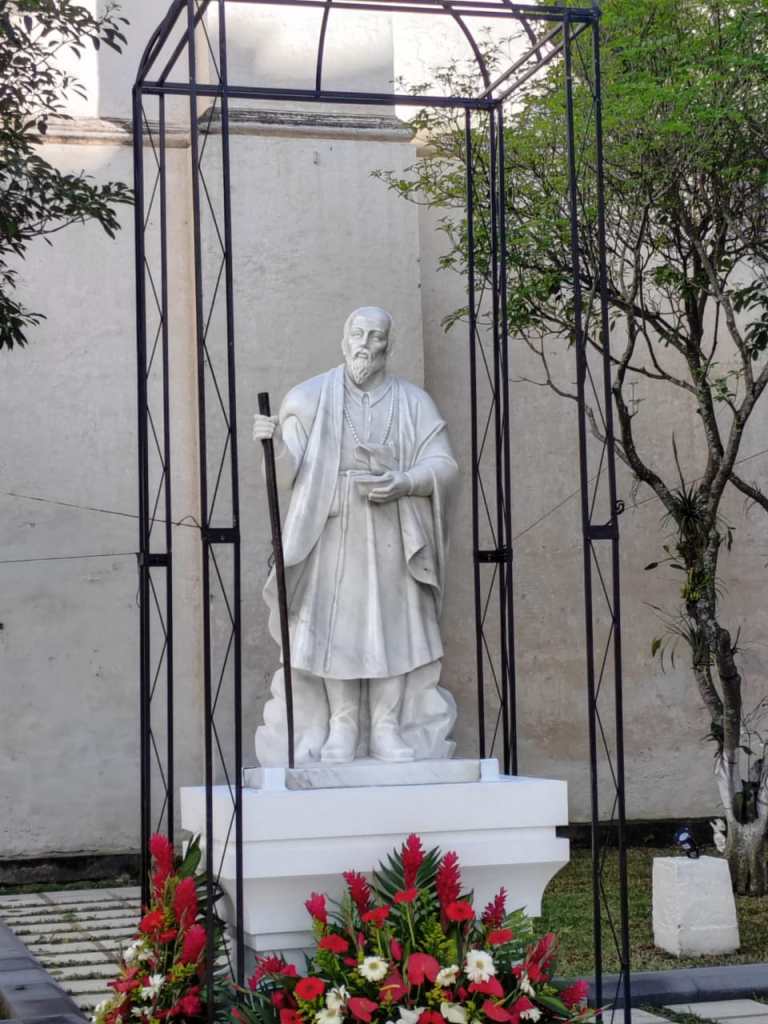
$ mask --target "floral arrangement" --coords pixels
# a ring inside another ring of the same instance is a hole
[[[150,904],[140,921],[136,937],[124,952],[118,977],[109,983],[115,994],[97,1006],[92,1017],[94,1024],[159,1024],[163,1021],[192,1022],[206,1019],[206,955],[208,935],[204,922],[204,875],[197,873],[200,857],[199,843],[193,840],[183,861],[176,863],[172,845],[164,835],[154,835],[149,843],[152,859]],[[221,928],[217,925],[214,937],[214,962],[222,949]]]
[[[561,989],[552,983],[558,941],[552,932],[533,942],[531,922],[521,911],[508,913],[504,888],[478,915],[470,894],[463,892],[459,860],[454,852],[425,851],[418,836],[414,835],[368,880],[357,871],[344,872],[346,891],[340,903],[331,908],[327,897],[313,892],[305,905],[312,919],[317,949],[303,973],[279,955],[260,957],[246,989],[242,989],[231,1012],[238,1024],[469,1024],[519,1024],[523,1022],[588,1021],[596,1012],[586,1007],[587,985],[581,981]]]

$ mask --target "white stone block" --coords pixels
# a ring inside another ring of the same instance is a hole
[[[737,916],[729,868],[725,860],[714,857],[689,858],[683,857],[661,857],[653,860],[653,929],[655,945],[678,956],[689,956],[727,953],[737,950],[740,944]]]
[[[464,888],[474,890],[475,905],[482,909],[502,885],[509,891],[508,908],[525,907],[532,916],[540,913],[542,895],[549,880],[569,861],[569,841],[556,836],[556,827],[568,823],[567,790],[565,782],[497,775],[487,763],[475,764],[480,771],[478,781],[301,789],[277,788],[270,776],[264,789],[243,789],[244,927],[252,950],[299,950],[312,944],[310,920],[303,904],[312,891],[325,892],[334,900],[341,896],[343,870],[353,869],[367,874],[412,832],[420,834],[426,848],[438,846],[445,852],[453,849],[460,857]],[[213,793],[214,843],[212,862],[221,869],[221,884],[230,899],[235,885],[235,851],[231,797],[228,787],[218,786]],[[181,790],[182,827],[205,837],[205,788],[188,787]]]

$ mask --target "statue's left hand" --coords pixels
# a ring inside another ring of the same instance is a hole
[[[376,485],[368,493],[368,500],[373,503],[384,503],[396,500],[411,493],[411,482],[407,474],[399,471],[390,471],[381,475]]]

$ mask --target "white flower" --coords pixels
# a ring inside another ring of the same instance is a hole
[[[162,974],[149,975],[148,981],[148,985],[141,989],[141,997],[146,1000],[152,1000],[156,998],[162,987],[166,977]]]
[[[714,844],[719,853],[724,853],[726,845],[726,822],[722,819],[715,819],[710,822],[713,832],[713,838]]]
[[[148,1011],[143,1007],[134,1007],[131,1011],[131,1015],[137,1018],[143,1018]]]
[[[123,955],[123,958],[126,964],[131,965],[138,958],[139,952],[142,946],[142,941],[139,939],[130,944],[125,951]]]
[[[535,996],[535,991],[529,980],[527,972],[523,972],[518,982],[518,986],[521,992],[529,996]]]
[[[366,980],[373,981],[382,981],[386,976],[389,969],[389,965],[387,961],[380,957],[376,956],[369,956],[364,958],[362,962],[358,967],[358,971]]]
[[[326,995],[326,1005],[327,1009],[338,1013],[345,1007],[349,994],[344,985],[332,988]]]
[[[448,1002],[442,1002],[440,1009],[442,1016],[451,1024],[467,1024],[467,1011],[465,1007],[461,1005]]]
[[[471,949],[467,952],[464,967],[465,973],[470,981],[475,983],[479,983],[487,981],[497,972],[492,957],[486,951]]]
[[[520,1015],[521,1019],[529,1020],[535,1023],[540,1019],[542,1015],[541,1010],[536,1007],[532,1007],[532,1008],[522,1011]]]
[[[340,1010],[332,1010],[328,1008],[324,1008],[317,1012],[314,1019],[317,1024],[339,1024],[342,1018]]]
[[[107,1007],[111,1002],[111,998],[107,998],[99,1003],[93,1008],[91,1020],[95,1023],[99,1015],[105,1011]]]
[[[400,1024],[417,1024],[419,1018],[426,1008],[424,1007],[415,1007],[410,1010],[403,1007],[398,1007],[399,1011],[399,1020]]]
[[[455,983],[459,973],[459,969],[458,965],[451,965],[451,966],[443,968],[438,972],[436,979],[436,984],[440,987],[447,987]]]

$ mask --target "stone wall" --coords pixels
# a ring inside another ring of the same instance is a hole
[[[3,354],[0,399],[5,455],[0,509],[3,585],[0,643],[6,711],[0,725],[0,857],[131,851],[137,846],[138,792],[135,346],[132,215],[126,208],[120,237],[113,243],[94,226],[69,228],[50,247],[36,244],[21,271],[21,294],[47,316],[28,349]],[[462,280],[436,268],[443,243],[434,214],[400,200],[370,173],[379,168],[404,170],[417,152],[391,110],[301,111],[276,117],[244,105],[237,109],[232,143],[244,570],[244,653],[247,753],[277,654],[267,632],[260,591],[269,552],[267,514],[258,452],[248,437],[258,390],[270,390],[276,402],[290,385],[337,362],[341,323],[353,306],[375,302],[393,310],[396,322],[395,370],[426,386],[444,411],[466,480],[456,521],[444,624],[446,682],[460,702],[459,753],[475,752],[474,662],[468,470],[469,410],[466,342],[460,328],[445,334],[440,319],[464,301]],[[575,409],[539,387],[513,384],[514,529],[522,772],[569,779],[573,819],[588,815],[583,635]],[[660,629],[649,604],[674,605],[675,573],[643,573],[642,566],[658,555],[660,509],[644,490],[633,500],[630,480],[622,471],[619,491],[629,507],[622,518],[628,811],[637,818],[710,815],[718,805],[702,738],[708,726],[682,658],[664,674],[650,657],[650,640]],[[159,15],[151,0],[133,0],[128,53],[93,53],[79,70],[89,89],[89,101],[71,106],[77,120],[53,134],[45,155],[64,169],[85,169],[99,179],[131,179],[131,149],[122,122],[130,113],[130,84],[142,47]],[[173,378],[174,520],[197,515],[195,372],[192,327],[189,151],[182,133],[169,153]],[[328,50],[329,85],[386,89],[396,73],[411,74],[458,43],[456,27],[418,29],[412,16],[393,26],[385,17],[333,24]],[[199,545],[194,527],[175,527],[179,785],[202,778]],[[737,547],[724,561],[730,623],[743,625],[743,663],[754,692],[765,676],[764,525],[735,498],[726,511],[737,532]],[[237,15],[232,76],[294,74],[298,85],[314,36],[307,21],[264,22],[243,6]],[[646,400],[642,444],[666,461],[671,431],[686,451],[698,436],[694,409],[657,401],[641,383],[638,396]],[[763,448],[768,410],[764,410],[742,446],[746,456]],[[513,345],[513,377],[533,372],[520,345]],[[756,457],[745,475],[766,482],[766,460]],[[217,145],[206,156],[208,180],[217,181]],[[574,377],[565,355],[561,370],[568,382]],[[295,29],[283,44],[279,28]]]

